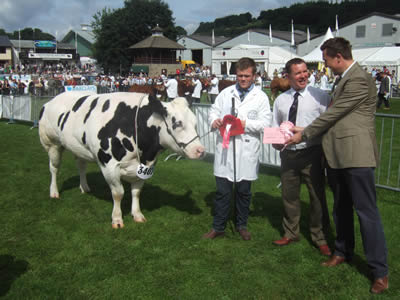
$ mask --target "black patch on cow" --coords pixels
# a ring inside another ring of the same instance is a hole
[[[68,111],[63,120],[61,126],[61,130],[63,130],[65,124],[69,116],[70,112],[71,111]]]
[[[109,142],[108,138],[104,139],[101,139],[100,143],[100,147],[105,151],[108,150],[109,146]]]
[[[84,131],[82,138],[82,142],[85,146],[86,144],[86,134]]]
[[[159,141],[159,133],[161,128],[153,125],[154,126],[147,127],[147,122],[153,113],[156,113],[167,117],[167,110],[156,97],[149,96],[149,103],[141,107],[138,114],[138,122],[139,149],[142,150],[141,163],[149,162],[154,160],[158,152],[163,149]],[[136,143],[135,126],[135,121],[137,106],[132,107],[121,101],[116,108],[112,119],[99,130],[98,137],[100,141],[100,145],[103,150],[108,149],[109,143],[109,139],[113,139],[119,131],[126,136],[129,142],[132,138]],[[130,145],[125,141],[123,141],[123,145],[129,150]],[[114,145],[112,140],[112,152],[114,156]],[[133,152],[133,146],[131,148]],[[118,155],[122,153],[117,153]]]
[[[79,109],[84,102],[89,96],[90,95],[86,96],[85,96],[78,99],[75,103],[72,109],[75,112]]]
[[[111,159],[112,158],[111,155],[110,155],[106,153],[101,149],[99,149],[98,154],[97,153],[98,158],[101,163],[101,164],[105,166]]]
[[[94,99],[91,103],[90,108],[84,119],[84,123],[86,123],[87,119],[89,118],[92,111],[93,111],[97,104],[97,102],[99,98]]]
[[[103,105],[102,108],[102,112],[104,112],[108,110],[110,105],[110,100],[106,100]]]
[[[60,114],[60,115],[58,119],[57,125],[59,128],[62,119],[64,115],[64,113]]]
[[[121,161],[124,156],[126,155],[126,151],[121,142],[117,137],[113,137],[111,141],[111,149],[113,157],[119,161]]]
[[[39,119],[40,121],[42,117],[45,109],[45,107],[43,106],[40,111],[39,115]]]
[[[130,140],[126,138],[123,138],[122,143],[127,150],[131,152],[135,151],[134,150],[134,148]]]

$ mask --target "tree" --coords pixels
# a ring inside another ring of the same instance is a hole
[[[120,71],[127,72],[130,67],[130,59],[131,53],[128,48],[132,45],[146,38],[151,35],[151,29],[157,26],[163,28],[165,37],[176,40],[177,30],[174,25],[174,19],[168,5],[161,0],[125,0],[124,7],[116,10],[104,9],[93,16],[92,26],[96,41],[93,46],[94,57],[103,68],[106,73],[112,72],[115,73]]]

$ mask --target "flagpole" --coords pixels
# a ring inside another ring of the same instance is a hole
[[[310,42],[310,36],[309,27],[307,27],[307,43],[309,46]]]
[[[273,42],[272,37],[272,33],[271,24],[269,24],[269,35],[271,45]]]
[[[293,46],[295,46],[294,35],[294,31],[293,18],[291,21],[291,46],[295,47]]]
[[[338,15],[336,15],[336,19],[335,30],[336,31],[335,36],[338,37],[339,35],[339,30],[338,19]]]

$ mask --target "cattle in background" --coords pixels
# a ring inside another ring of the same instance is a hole
[[[191,96],[194,90],[194,86],[192,82],[192,79],[188,78],[184,79],[178,80],[178,93],[179,97],[184,97]]]
[[[166,90],[164,85],[162,84],[153,84],[151,85],[134,85],[130,86],[129,91],[130,92],[143,93],[155,96],[155,97],[159,97],[163,99],[167,98],[166,97]]]
[[[274,101],[278,95],[278,92],[284,92],[290,89],[289,79],[287,78],[283,78],[275,77],[271,82],[270,86],[271,92],[271,100]]]
[[[64,149],[71,151],[76,157],[80,175],[80,188],[83,193],[90,191],[86,177],[86,162],[96,162],[99,166],[106,181],[110,187],[114,204],[112,214],[112,228],[124,227],[122,216],[121,206],[124,190],[121,179],[131,183],[132,199],[131,214],[136,222],[145,222],[145,218],[140,210],[139,195],[144,182],[139,175],[144,170],[150,171],[155,164],[157,155],[167,148],[179,154],[184,155],[191,159],[198,159],[204,155],[204,148],[201,144],[196,131],[196,117],[189,108],[186,99],[178,98],[168,103],[163,103],[151,96],[139,93],[126,93],[98,94],[78,92],[71,92],[58,95],[52,100],[45,104],[40,113],[39,128],[40,141],[48,153],[51,177],[50,192],[50,198],[59,198],[59,193],[57,185],[57,172],[60,166],[62,153]]]
[[[236,84],[236,81],[221,79],[223,80],[219,80],[218,89],[219,87],[219,92],[220,92],[227,87],[232,85]]]

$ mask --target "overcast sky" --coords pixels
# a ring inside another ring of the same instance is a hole
[[[57,37],[60,41],[68,31],[72,29],[80,30],[80,24],[90,23],[94,14],[106,7],[113,9],[123,7],[124,0],[1,0],[0,11],[0,27],[7,32],[11,32],[28,27],[34,28],[38,28],[55,36],[57,31]],[[289,6],[294,3],[305,2],[308,0],[164,0],[169,6],[175,19],[175,24],[183,27],[187,30],[189,34],[195,30],[200,22],[208,22],[213,21],[217,18],[235,14],[250,12],[254,17],[258,17],[261,11],[285,6]]]

